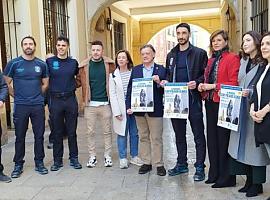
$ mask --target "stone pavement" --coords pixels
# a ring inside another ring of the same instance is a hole
[[[172,177],[167,176],[163,177],[157,176],[155,168],[151,173],[144,175],[138,175],[138,167],[132,165],[127,169],[119,169],[117,150],[115,140],[115,134],[113,141],[113,159],[114,165],[110,168],[103,167],[103,138],[101,134],[97,134],[97,149],[98,163],[96,168],[86,168],[86,163],[88,159],[87,142],[85,123],[84,118],[79,118],[78,135],[79,155],[79,159],[83,165],[83,169],[79,170],[75,170],[69,166],[68,157],[67,142],[65,139],[65,146],[64,167],[58,172],[49,172],[49,174],[44,176],[38,174],[34,171],[33,152],[33,134],[29,131],[26,141],[26,152],[24,172],[20,178],[14,179],[10,184],[0,183],[0,200],[17,200],[21,199],[32,200],[109,200],[195,200],[225,200],[246,199],[244,195],[237,192],[240,186],[244,185],[244,180],[240,175],[237,179],[237,187],[233,188],[213,189],[208,185],[203,182],[194,182],[192,178],[194,171],[193,165],[195,156],[193,138],[189,127],[188,141],[189,173],[183,175]],[[172,128],[168,120],[164,118],[164,156],[165,166],[167,169],[173,167],[176,157],[176,150]],[[9,134],[10,138],[8,144],[3,147],[3,162],[5,166],[5,173],[10,174],[13,168],[12,160],[14,153],[14,134],[11,130]],[[252,199],[265,199],[270,196],[270,183],[264,184],[264,194]],[[46,149],[45,165],[49,168],[52,163],[52,150]],[[45,139],[45,144],[47,144],[48,132],[46,130]],[[268,168],[268,181],[270,172]],[[101,129],[97,132],[101,133]]]

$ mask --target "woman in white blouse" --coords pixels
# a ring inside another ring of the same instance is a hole
[[[122,169],[128,168],[127,151],[127,147],[128,133],[129,135],[130,148],[130,152],[131,158],[130,163],[140,166],[143,164],[141,160],[138,156],[138,132],[136,123],[135,118],[133,114],[129,115],[126,112],[126,107],[125,103],[128,83],[130,78],[131,72],[133,66],[133,62],[130,55],[128,51],[124,50],[120,50],[116,55],[116,70],[110,74],[109,81],[109,88],[110,104],[112,109],[113,117],[113,128],[115,133],[117,133],[117,142],[119,155],[120,167]]]
[[[257,74],[258,80],[254,88],[253,101],[251,105],[250,111],[250,115],[255,123],[254,130],[255,134],[256,146],[260,146],[261,144],[265,144],[269,156],[270,158],[270,136],[269,132],[270,128],[270,94],[269,90],[270,86],[270,69],[269,71],[270,65],[270,32],[263,34],[261,42],[261,48],[262,56],[266,61],[266,66],[260,68]],[[257,187],[258,193],[262,193],[262,185]]]

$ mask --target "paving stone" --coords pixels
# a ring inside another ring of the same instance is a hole
[[[193,182],[193,175],[195,171],[193,166],[196,156],[195,151],[195,147],[190,127],[187,128],[188,133],[187,137],[188,145],[188,156],[189,172],[187,173],[172,177],[168,176],[162,177],[156,175],[156,168],[154,165],[152,171],[144,175],[137,174],[139,167],[132,165],[127,169],[120,169],[116,141],[116,134],[113,135],[113,151],[112,155],[113,163],[113,167],[107,168],[103,167],[104,155],[103,157],[104,150],[102,130],[97,129],[96,140],[97,148],[96,146],[98,165],[94,168],[87,168],[86,164],[89,158],[87,146],[87,138],[84,118],[79,118],[78,131],[79,160],[84,167],[80,170],[76,170],[69,166],[67,140],[64,140],[64,167],[56,172],[49,171],[49,174],[44,176],[40,175],[34,171],[33,150],[33,135],[30,129],[26,139],[26,154],[25,159],[24,172],[21,177],[8,184],[0,183],[0,200],[17,200],[21,199],[34,200],[73,200],[75,199],[86,200],[168,200],[241,200],[246,199],[245,195],[236,191],[244,184],[244,176],[237,176],[237,186],[232,188],[214,189],[202,182]],[[169,119],[164,119],[164,131],[163,135],[164,149],[164,163],[167,170],[175,166],[177,155],[174,133]],[[5,168],[5,173],[10,174],[13,169],[13,164],[12,159],[14,155],[14,132],[10,131],[10,136],[9,143],[3,147],[3,161]],[[46,156],[44,160],[45,165],[49,169],[53,162],[52,155],[52,150],[48,150],[46,146],[48,139],[49,130],[46,130],[45,137],[45,152]],[[259,200],[264,200],[270,196],[270,171],[268,167],[268,175],[267,182],[264,186],[264,194],[252,199]],[[209,165],[206,158],[207,171]]]

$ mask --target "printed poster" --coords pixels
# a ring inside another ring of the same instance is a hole
[[[132,85],[131,104],[131,110],[134,112],[154,112],[153,90],[153,79],[151,78],[138,78],[132,80]]]
[[[188,118],[189,108],[189,95],[187,83],[166,83],[164,89],[164,118],[175,118],[186,119]]]
[[[241,102],[242,96],[242,88],[237,86],[221,85],[220,98],[219,110],[218,115],[218,126],[226,128],[231,130],[236,131],[238,130],[240,111]]]

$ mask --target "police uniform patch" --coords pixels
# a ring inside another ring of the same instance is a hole
[[[57,61],[53,61],[52,66],[53,64],[53,69],[58,70],[59,68],[59,62]]]
[[[23,72],[24,70],[24,68],[18,68],[15,70],[19,73]]]
[[[40,71],[41,73],[41,69],[40,66],[35,66],[35,72],[39,73]]]

